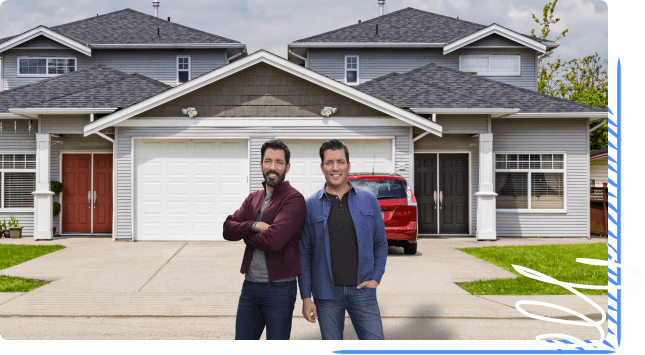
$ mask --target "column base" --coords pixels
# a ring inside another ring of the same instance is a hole
[[[32,193],[34,196],[34,205],[35,209],[34,218],[34,240],[49,240],[53,239],[53,199],[54,193],[50,191],[36,191]]]

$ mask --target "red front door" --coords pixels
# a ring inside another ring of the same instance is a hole
[[[93,205],[93,233],[112,233],[112,208],[113,204],[112,189],[113,186],[112,181],[112,154],[94,154],[94,169],[93,173],[95,201]]]
[[[62,233],[112,233],[112,154],[63,154],[63,212]]]
[[[63,207],[62,205],[63,216],[62,230],[66,233],[91,233],[91,182],[92,178],[91,169],[92,167],[91,162],[92,158],[91,154],[63,154]]]

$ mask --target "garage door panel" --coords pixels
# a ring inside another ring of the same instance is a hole
[[[184,140],[163,142],[142,140],[135,143],[135,151],[136,240],[222,240],[222,225],[226,217],[239,207],[248,193],[248,141],[244,140],[227,142],[219,141]]]

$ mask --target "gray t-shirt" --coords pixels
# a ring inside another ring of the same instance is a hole
[[[267,268],[265,255],[264,251],[257,248],[255,248],[250,264],[245,273],[245,280],[252,282],[268,283],[270,281]],[[272,192],[268,192],[262,204],[261,208],[256,217],[256,223],[261,221],[262,214],[268,205],[272,196]],[[295,280],[297,276],[293,276],[273,281],[274,282],[283,282]],[[253,225],[252,229],[254,233],[258,232]]]

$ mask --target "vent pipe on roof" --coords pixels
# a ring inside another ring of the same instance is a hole
[[[158,17],[158,9],[160,5],[160,1],[156,0],[153,0],[152,2],[155,13],[155,17]]]
[[[384,8],[385,0],[378,0],[379,7],[380,11],[380,15],[381,17],[384,13]]]

